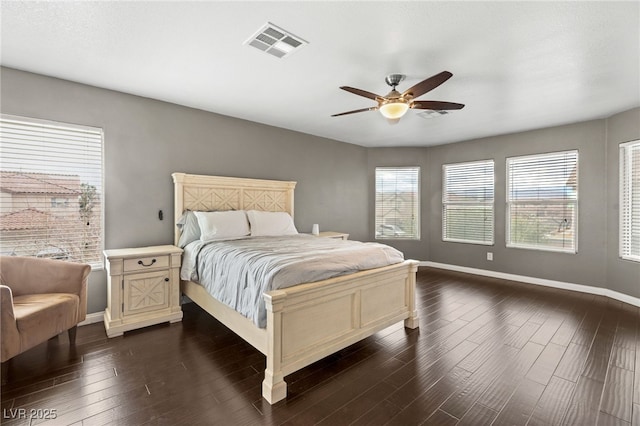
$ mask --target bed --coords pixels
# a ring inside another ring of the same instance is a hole
[[[285,376],[398,322],[403,321],[406,328],[418,328],[418,318],[415,306],[415,278],[418,262],[409,260],[391,265],[267,292],[263,294],[266,310],[266,328],[260,328],[254,322],[212,297],[201,284],[187,280],[181,280],[181,291],[206,311],[266,356],[266,367],[262,390],[263,397],[272,405],[287,396]],[[294,182],[173,173],[175,205],[174,211],[177,220],[185,210],[203,211],[253,210],[294,214]],[[179,242],[180,230],[176,226],[175,243]]]

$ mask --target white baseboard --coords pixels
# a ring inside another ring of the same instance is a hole
[[[574,291],[591,294],[605,296],[640,308],[640,298],[635,297],[609,289],[545,279],[481,269],[467,267],[428,261],[423,261],[418,265],[460,272],[520,282]]]
[[[104,312],[102,311],[100,312],[99,312],[87,314],[85,320],[79,323],[78,326],[83,326],[96,323],[103,322],[104,320]]]

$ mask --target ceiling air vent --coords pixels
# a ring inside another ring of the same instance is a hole
[[[268,22],[258,31],[243,44],[249,45],[276,57],[281,58],[288,56],[308,44],[305,40],[292,34],[289,32],[278,27],[273,24]]]

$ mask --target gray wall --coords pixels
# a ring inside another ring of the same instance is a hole
[[[618,259],[618,143],[640,138],[640,108],[605,119],[427,148],[365,148],[158,101],[2,67],[0,73],[1,112],[11,114],[99,127],[105,130],[105,172],[106,224],[105,249],[172,243],[173,227],[173,189],[170,175],[173,171],[298,181],[295,206],[295,222],[300,232],[309,232],[313,223],[319,223],[321,229],[348,232],[353,240],[373,240],[374,171],[376,166],[421,166],[421,241],[384,240],[389,244],[400,249],[410,258],[607,288],[640,298],[640,264]],[[577,255],[505,248],[505,163],[506,157],[570,149],[579,149],[579,234]],[[496,169],[496,202],[495,245],[491,247],[443,242],[441,238],[442,164],[494,158]],[[90,277],[89,312],[100,312],[106,305],[106,274],[95,270]],[[486,251],[494,252],[494,262],[486,261]],[[166,219],[160,222],[156,214],[162,208]]]
[[[640,298],[640,262],[636,262],[620,259],[619,254],[619,149],[619,143],[640,139],[640,107],[632,110],[612,116],[607,121],[607,144],[605,153],[607,164],[606,174],[607,178],[606,222],[607,226],[607,283],[611,289]]]
[[[618,254],[618,143],[640,138],[640,107],[608,118],[568,125],[426,148],[377,148],[368,150],[369,212],[370,233],[368,238],[373,241],[374,203],[375,190],[374,171],[376,166],[421,166],[421,219],[422,237],[420,241],[385,240],[385,242],[404,251],[406,257],[422,260],[591,286],[606,288],[635,297],[640,297],[640,263],[621,260]],[[579,151],[579,191],[578,254],[569,254],[510,248],[505,246],[506,218],[506,157],[574,149]],[[470,161],[493,158],[495,165],[495,244],[491,246],[446,242],[442,241],[442,168],[444,164]],[[485,259],[489,250],[494,256],[493,262]]]
[[[173,186],[170,173],[177,172],[297,181],[295,204],[295,222],[300,232],[310,232],[313,223],[319,223],[321,230],[347,231],[355,239],[366,239],[368,235],[368,186],[366,173],[367,156],[366,149],[362,147],[228,117],[172,104],[7,68],[0,68],[1,113],[100,127],[105,131],[105,249],[173,243]],[[106,275],[104,271],[94,271],[89,279],[88,312],[97,312],[106,308]],[[165,221],[157,219],[160,208],[165,212]]]
[[[593,286],[606,287],[606,237],[605,233],[606,213],[602,207],[605,203],[605,178],[606,163],[604,153],[606,122],[601,120],[568,125],[435,147],[430,148],[431,214],[429,225],[431,229],[430,254],[431,261]],[[505,177],[506,157],[578,149],[579,163],[578,254],[571,254],[512,248],[506,248],[505,242],[506,224],[506,207],[505,202],[506,186]],[[469,161],[480,159],[493,159],[495,164],[495,245],[491,246],[443,242],[441,228],[442,164]],[[494,261],[486,261],[487,251],[493,252]]]

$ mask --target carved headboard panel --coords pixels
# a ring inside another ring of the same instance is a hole
[[[294,190],[296,182],[213,176],[173,173],[174,189],[174,212],[176,222],[185,210],[217,211],[226,210],[258,210],[262,211],[287,212],[293,217],[294,211]],[[179,237],[179,231],[176,226],[175,235],[175,243],[177,244]]]

